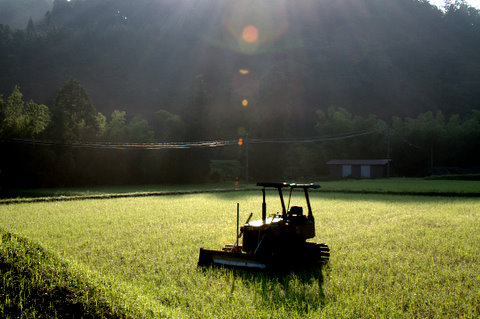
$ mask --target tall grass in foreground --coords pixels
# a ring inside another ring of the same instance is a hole
[[[9,233],[0,232],[0,272],[2,280],[0,282],[0,318],[70,318],[74,317],[91,318],[110,318],[125,317],[124,309],[116,309],[102,296],[100,291],[83,279],[82,274],[78,274],[52,254],[46,251],[39,246]]]
[[[301,273],[269,274],[241,272],[224,269],[196,269],[199,247],[218,249],[235,239],[235,204],[240,201],[241,219],[245,220],[251,211],[259,218],[261,207],[260,193],[239,193],[191,195],[6,205],[0,206],[0,226],[10,232],[21,235],[59,256],[88,279],[89,283],[101,290],[111,303],[140,317],[290,318],[429,317],[459,317],[474,318],[480,315],[480,199],[466,199],[370,195],[312,194],[312,200],[317,228],[317,240],[328,243],[332,254],[329,263],[323,271]],[[280,209],[274,194],[268,197],[268,214]]]

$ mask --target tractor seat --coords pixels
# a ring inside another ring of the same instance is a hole
[[[288,211],[288,216],[303,216],[303,208],[299,206],[292,206],[290,209],[289,213]]]

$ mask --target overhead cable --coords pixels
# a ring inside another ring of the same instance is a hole
[[[377,133],[381,129],[369,130],[346,133],[337,135],[327,136],[292,138],[248,138],[242,139],[242,144],[239,143],[238,139],[214,140],[206,141],[184,142],[139,143],[120,143],[98,142],[67,141],[51,140],[24,139],[20,138],[2,139],[0,142],[7,143],[18,143],[35,145],[54,146],[61,146],[81,148],[112,149],[142,149],[151,150],[174,149],[207,148],[215,148],[236,145],[242,145],[243,143],[256,144],[268,144],[275,143],[279,144],[294,143],[314,143],[331,141],[347,139]]]
[[[299,138],[274,138],[268,139],[254,138],[248,139],[248,143],[256,144],[271,143],[310,143],[332,141],[346,139],[367,135],[373,134],[382,130],[378,129],[374,129],[376,130],[361,131],[332,136],[327,136]]]
[[[48,140],[25,139],[13,138],[14,139],[2,140],[2,142],[11,142],[27,144],[53,146],[63,146],[83,148],[119,149],[145,149],[149,150],[172,149],[204,148],[211,148],[227,146],[237,144],[236,140],[199,141],[195,142],[173,142],[151,143],[119,143],[97,142],[89,142]]]

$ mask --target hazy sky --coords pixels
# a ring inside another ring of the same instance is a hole
[[[468,0],[467,3],[468,3],[472,6],[477,7],[475,8],[480,8],[480,0]],[[429,0],[430,2],[431,3],[435,5],[440,6],[440,7],[444,5],[445,1],[446,0]]]

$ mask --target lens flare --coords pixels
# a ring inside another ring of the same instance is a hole
[[[255,54],[276,48],[273,43],[284,34],[289,25],[287,11],[288,4],[287,0],[264,1],[254,0],[236,0],[234,1],[229,1],[222,13],[222,24],[232,37],[231,41],[223,39],[224,43],[229,46],[232,50],[241,52],[245,54]]]
[[[234,73],[231,84],[234,92],[243,98],[247,98],[251,96],[257,92],[259,88],[259,79],[255,72],[245,69],[240,69],[239,72]]]
[[[242,104],[244,107],[248,106],[248,101],[249,100],[245,99],[243,101],[242,99]]]
[[[248,43],[254,43],[259,40],[258,39],[259,33],[258,28],[252,25],[247,25],[249,26],[244,27],[242,33],[242,40]]]

